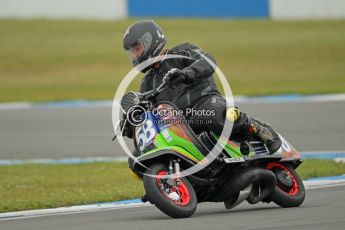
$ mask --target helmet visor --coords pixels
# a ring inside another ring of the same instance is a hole
[[[148,53],[150,49],[152,42],[152,37],[151,33],[147,32],[139,38],[137,42],[135,42],[132,46],[131,45],[127,51],[126,49],[127,55],[134,66],[144,61],[149,58]]]

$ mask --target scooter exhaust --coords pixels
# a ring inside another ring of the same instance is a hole
[[[247,186],[244,190],[240,191],[239,195],[236,202],[234,203],[231,201],[230,200],[224,201],[224,205],[226,209],[231,209],[235,207],[241,203],[248,198],[250,194],[252,191],[252,185]]]
[[[235,203],[241,202],[246,199],[247,199],[249,203],[253,204],[258,202],[262,200],[268,196],[277,183],[275,174],[269,170],[258,168],[247,168],[240,171],[230,179],[228,181],[224,186],[221,194],[224,198],[224,200],[228,200],[227,197],[230,197],[237,193],[241,192],[240,193],[239,197]],[[257,189],[260,189],[258,194]],[[242,196],[240,195],[242,190]],[[248,192],[250,187],[250,192]]]

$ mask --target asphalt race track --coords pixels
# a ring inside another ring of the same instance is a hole
[[[21,159],[46,158],[91,157],[103,156],[107,157],[126,156],[117,142],[111,142],[113,133],[110,107],[104,108],[40,108],[30,109],[0,110],[0,159]],[[344,120],[345,108],[345,101],[336,102],[317,102],[283,103],[239,104],[241,110],[261,120],[267,121],[299,150],[304,151],[312,151],[317,150],[328,151],[345,150],[345,124]]]
[[[190,218],[177,220],[169,218],[154,207],[137,207],[80,213],[7,220],[0,220],[0,229],[9,230],[19,229],[32,230],[60,229],[65,230],[82,230],[107,229],[111,230],[158,229],[257,229],[328,229],[345,229],[345,185],[340,186],[308,190],[306,201],[301,207],[284,209],[272,203],[252,205],[242,204],[232,210],[225,210],[222,203],[215,204],[211,203],[200,204],[194,216]],[[0,110],[1,127],[0,142],[1,149],[0,158],[5,159],[55,158],[97,156],[125,156],[117,143],[110,140],[113,134],[111,120],[111,108],[69,108],[43,109]],[[345,111],[345,102],[322,102],[251,104],[240,105],[241,110],[253,115],[262,120],[268,121],[299,150],[319,150],[328,151],[345,149],[345,125],[343,115]]]
[[[283,229],[306,230],[333,230],[331,229],[343,230],[345,226],[345,185],[341,186],[308,190],[306,199],[303,205],[297,208],[281,208],[274,204],[264,204],[262,203],[255,205],[242,204],[232,210],[225,210],[223,203],[208,203],[200,204],[196,212],[191,218],[178,220],[169,218],[154,207],[145,207],[129,208],[76,214],[64,215],[59,215],[31,218],[0,221],[0,229],[9,230],[45,230],[49,229],[60,230],[112,230],[167,229],[175,230],[177,229],[190,230],[243,229],[254,229],[258,230],[262,229],[269,230]]]

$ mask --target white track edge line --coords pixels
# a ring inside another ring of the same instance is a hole
[[[62,207],[50,209],[44,209],[32,210],[13,212],[4,213],[0,213],[0,221],[22,219],[42,217],[51,216],[61,215],[78,214],[92,212],[104,211],[111,210],[120,209],[137,208],[142,207],[153,206],[148,203],[134,203],[132,204],[96,204],[76,206],[66,207]],[[345,186],[345,178],[340,180],[328,181],[312,181],[312,183],[308,182],[309,181],[304,181],[305,187],[306,185],[306,190],[311,190],[325,188],[336,187],[341,186]]]

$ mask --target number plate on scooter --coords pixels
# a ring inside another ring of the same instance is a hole
[[[240,157],[236,158],[224,158],[224,162],[227,163],[233,163],[244,162],[245,161],[243,157]]]

